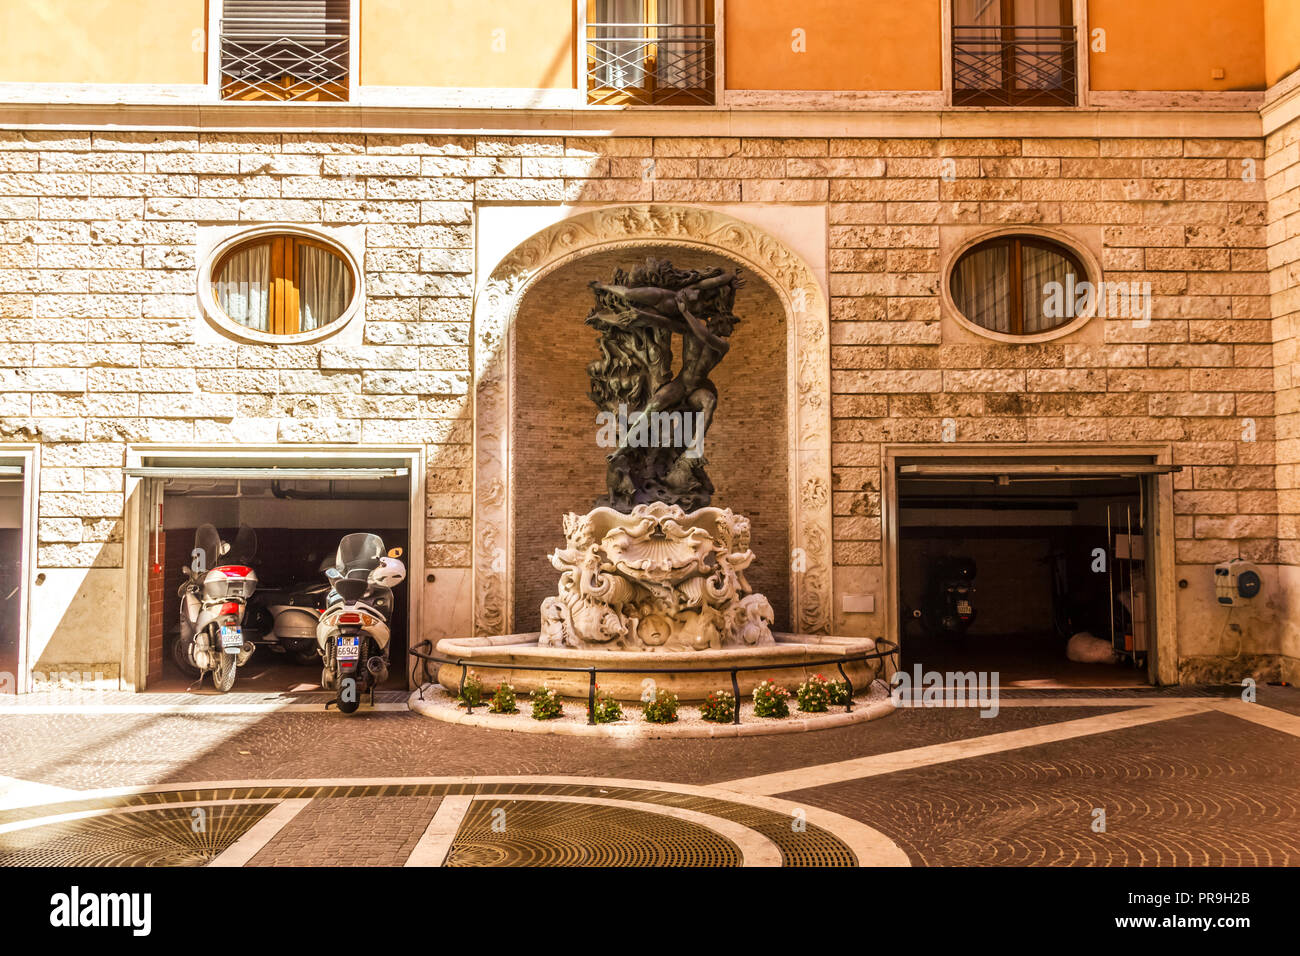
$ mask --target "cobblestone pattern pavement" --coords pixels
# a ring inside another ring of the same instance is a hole
[[[1128,729],[807,790],[783,795],[859,818],[896,841],[917,865],[1295,865],[1300,855],[1300,739],[1218,713],[1206,713]],[[1105,810],[1105,833],[1093,832],[1095,808]]]
[[[1103,708],[1006,708],[993,720],[966,709],[904,710],[868,725],[802,734],[723,740],[608,740],[511,733],[447,724],[404,712],[369,712],[347,717],[335,714],[2,715],[0,724],[0,774],[80,789],[153,783],[251,779],[420,775],[563,774],[706,783],[978,736],[1105,713]]]
[[[249,863],[254,866],[353,866],[357,865],[400,866],[409,857],[441,802],[441,796],[318,797],[297,814]]]

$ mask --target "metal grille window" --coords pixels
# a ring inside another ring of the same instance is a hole
[[[350,0],[223,0],[220,23],[220,53],[222,98],[227,100],[344,101],[348,100],[350,39]]]
[[[588,0],[586,46],[588,103],[599,105],[713,105],[716,67],[714,0]]]
[[[1072,106],[1076,104],[1077,70],[1076,31],[1071,0],[953,0],[952,59],[954,105],[1031,106]]]

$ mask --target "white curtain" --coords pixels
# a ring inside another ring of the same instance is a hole
[[[594,28],[597,82],[602,86],[617,89],[641,88],[645,87],[644,55],[645,31],[642,25],[645,20],[644,0],[596,0],[596,24],[618,24],[626,26],[598,26]]]
[[[1059,43],[1064,37],[1060,30],[1046,29],[1020,30],[1018,36],[1023,44],[1017,49],[1016,68],[1017,73],[1016,88],[1021,90],[1052,89],[1060,87],[1064,81],[1064,72]],[[1016,0],[1015,9],[1016,25],[1022,27],[1062,27],[1061,0]]]
[[[951,289],[955,304],[966,318],[977,325],[994,331],[1010,332],[1011,292],[1008,245],[1003,244],[989,247],[963,257],[953,271]]]
[[[268,331],[270,275],[270,244],[263,243],[243,250],[230,257],[214,283],[216,298],[225,314],[237,323],[256,330]]]
[[[1059,283],[1062,288],[1067,288],[1067,276],[1077,271],[1069,259],[1051,250],[1022,244],[1022,273],[1023,329],[1026,334],[1045,331],[1066,323],[1071,315],[1075,303],[1067,302],[1066,316],[1050,317],[1044,315],[1044,305],[1048,296],[1047,287],[1052,283]],[[1075,284],[1083,278],[1075,274]]]
[[[300,331],[308,331],[316,329],[335,320],[341,315],[351,298],[352,284],[350,272],[345,262],[338,256],[318,247],[303,243],[299,247],[299,283]]]
[[[665,25],[658,29],[656,77],[658,87],[680,89],[706,89],[712,86],[709,76],[708,39],[708,0],[658,0],[658,22]]]

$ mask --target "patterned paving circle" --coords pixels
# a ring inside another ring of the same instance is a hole
[[[501,799],[475,801],[460,828],[445,865],[456,866],[739,866],[743,858],[735,845],[709,828],[663,815],[610,806]]]
[[[198,866],[206,864],[231,845],[273,807],[271,803],[149,809],[52,823],[0,835],[0,866]]]
[[[806,818],[817,813],[791,804],[683,785],[645,786],[516,778],[435,782],[317,782],[216,786],[106,794],[0,811],[0,865],[204,865],[238,840],[255,822],[284,800],[305,800],[317,805],[329,801],[418,806],[428,811],[413,831],[410,820],[393,822],[406,853],[442,797],[474,797],[449,854],[450,865],[734,866],[744,862],[745,854],[725,832],[747,832],[785,866],[854,866],[860,862],[852,841],[863,839],[857,823],[840,820],[854,836],[845,837]],[[205,834],[190,832],[194,807],[204,807],[209,821]],[[397,865],[403,861],[390,856],[385,859],[336,861],[358,865]],[[509,822],[503,834],[493,830],[493,811],[504,809]],[[285,844],[300,839],[302,828],[285,826]],[[278,848],[273,837],[258,859],[273,859]],[[63,819],[67,814],[102,813],[75,821]]]

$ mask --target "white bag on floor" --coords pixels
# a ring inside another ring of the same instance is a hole
[[[1114,663],[1118,662],[1118,656],[1110,642],[1086,632],[1079,632],[1071,637],[1067,646],[1067,658],[1072,661],[1086,663]]]

